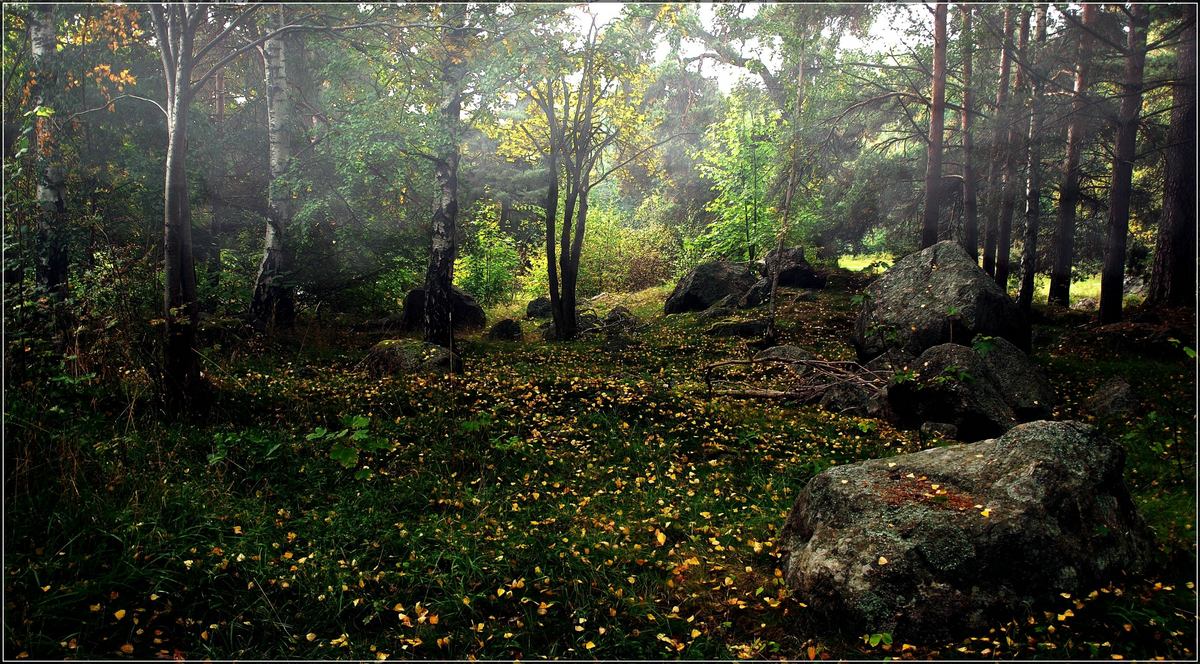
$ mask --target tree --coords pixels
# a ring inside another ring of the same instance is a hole
[[[1018,306],[1027,312],[1031,309],[1037,264],[1037,239],[1040,222],[1041,193],[1040,170],[1040,148],[1042,128],[1042,100],[1045,72],[1041,63],[1046,36],[1047,4],[1038,4],[1035,11],[1035,31],[1034,42],[1029,51],[1029,82],[1030,92],[1028,133],[1026,139],[1026,159],[1027,181],[1025,201],[1025,226],[1021,262],[1021,278],[1018,296]]]
[[[450,20],[451,26],[445,31],[444,56],[440,65],[440,99],[436,110],[440,128],[433,155],[434,177],[437,191],[432,219],[430,251],[424,284],[424,340],[453,350],[452,291],[453,271],[456,249],[456,228],[459,205],[458,196],[458,170],[460,158],[461,114],[464,81],[466,76],[466,6],[462,5]]]
[[[526,125],[521,128],[544,156],[547,171],[545,213],[545,243],[547,270],[556,339],[572,340],[577,334],[576,299],[581,257],[587,226],[590,193],[612,175],[678,135],[673,135],[650,145],[642,145],[653,127],[637,110],[645,88],[645,67],[637,61],[638,49],[631,40],[640,38],[640,34],[621,32],[619,23],[602,32],[593,19],[576,52],[569,54],[556,72],[552,64],[538,83],[528,86],[527,94],[540,113],[539,122],[543,122],[545,135],[538,138]],[[562,204],[561,227],[557,223],[560,199]]]
[[[995,267],[995,281],[1007,292],[1010,266],[1012,223],[1015,208],[1016,186],[1018,177],[1017,162],[1023,132],[1020,112],[1025,106],[1024,96],[1026,69],[1025,65],[1030,25],[1030,12],[1022,8],[1015,59],[1018,65],[1014,78],[1013,93],[1005,119],[1007,134],[1004,147],[1005,155],[1002,177],[1003,181],[998,219]]]
[[[1180,35],[1177,50],[1177,70],[1170,124],[1167,136],[1166,163],[1163,194],[1163,210],[1159,227],[1152,271],[1146,302],[1155,305],[1182,306],[1195,303],[1196,294],[1195,270],[1196,244],[1196,88],[1196,6],[1182,5],[1185,27]]]
[[[59,143],[62,138],[55,130],[51,98],[59,93],[59,58],[57,54],[56,4],[38,4],[31,7],[29,27],[34,84],[32,92],[32,101],[35,108],[35,147],[38,166],[36,194],[39,211],[37,230],[37,274],[39,286],[59,301],[66,298],[69,263],[66,240],[66,177]]]
[[[978,260],[978,213],[976,187],[976,177],[973,163],[974,151],[972,132],[972,115],[974,111],[974,92],[972,88],[972,65],[974,45],[974,39],[972,27],[972,5],[964,4],[960,7],[962,18],[962,32],[961,37],[963,54],[962,77],[962,108],[959,113],[962,136],[962,167],[963,225],[963,245],[973,259]]]
[[[995,274],[996,249],[998,242],[998,223],[1000,211],[1003,185],[1003,175],[1006,153],[1007,128],[1004,120],[1007,109],[1011,68],[1011,49],[1013,30],[1013,6],[1005,5],[1003,17],[1003,30],[995,108],[995,124],[993,140],[993,153],[990,161],[987,185],[989,202],[985,224],[983,263],[983,268],[990,276]]]
[[[1081,155],[1084,141],[1088,80],[1092,50],[1090,33],[1095,23],[1097,5],[1088,3],[1082,5],[1082,29],[1077,30],[1078,37],[1070,120],[1068,124],[1066,153],[1063,163],[1053,253],[1054,259],[1049,288],[1049,303],[1068,307],[1074,247],[1075,225],[1082,173],[1080,167]]]
[[[945,71],[947,18],[948,6],[946,2],[938,2],[934,11],[934,43],[932,73],[932,87],[925,181],[925,198],[920,247],[924,248],[935,244],[938,239],[938,220],[940,211],[942,186],[941,177],[944,125],[946,72]]]
[[[291,290],[286,284],[288,264],[284,239],[292,217],[292,192],[287,180],[287,174],[291,164],[294,111],[292,69],[298,64],[293,57],[292,35],[282,32],[266,40],[263,48],[268,125],[268,144],[270,177],[268,185],[268,209],[263,245],[263,255],[256,278],[250,309],[254,323],[264,329],[274,323],[290,327],[294,318],[294,305]],[[280,29],[286,25],[286,7],[281,4],[278,8],[278,22]]]
[[[1116,124],[1116,132],[1111,180],[1109,191],[1109,207],[1099,303],[1099,320],[1103,323],[1118,322],[1122,317],[1123,291],[1133,166],[1136,155],[1137,132],[1140,117],[1146,49],[1146,30],[1148,26],[1148,6],[1133,2],[1128,11],[1127,39],[1124,49],[1125,66],[1121,84],[1121,102]]]

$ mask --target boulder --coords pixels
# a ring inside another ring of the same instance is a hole
[[[1121,378],[1112,378],[1099,386],[1093,394],[1085,401],[1086,410],[1097,417],[1121,417],[1134,413],[1138,406],[1138,402],[1129,383]]]
[[[542,296],[535,299],[529,302],[526,308],[526,318],[531,319],[543,319],[552,317],[553,313],[550,298]]]
[[[910,369],[917,358],[899,349],[891,348],[862,366],[873,372],[887,376],[891,376],[899,372]]]
[[[738,308],[746,309],[759,306],[768,302],[770,297],[771,281],[770,277],[763,277],[754,283],[741,297],[737,303]]]
[[[1030,326],[1024,314],[1000,287],[954,242],[944,241],[901,259],[864,291],[865,299],[851,340],[861,361],[869,360],[892,348],[898,348],[916,356],[932,346],[949,342],[968,344],[977,334],[1004,337],[1023,350],[1030,348]]]
[[[491,340],[508,341],[519,341],[524,337],[520,323],[512,319],[506,318],[499,321],[492,326],[487,333],[487,338]]]
[[[730,317],[734,312],[734,307],[737,301],[735,296],[730,295],[719,300],[707,309],[701,312],[697,316],[697,320],[715,320]]]
[[[638,322],[638,318],[628,308],[623,305],[618,305],[609,311],[601,321],[606,330],[621,330],[630,328],[636,326]]]
[[[755,277],[751,269],[745,266],[721,260],[702,264],[691,270],[682,277],[665,303],[664,312],[670,314],[705,310],[726,296],[739,297],[755,283]]]
[[[973,349],[956,344],[942,344],[926,351],[913,364],[914,376],[905,380],[894,380],[888,389],[889,407],[899,426],[916,430],[925,421],[943,422],[955,425],[962,440],[971,441],[999,435],[1017,423],[1016,415],[998,389],[988,367]]]
[[[725,321],[716,323],[707,330],[707,334],[719,337],[736,337],[747,338],[760,337],[767,332],[767,320],[751,320],[749,321]]]
[[[818,403],[825,410],[845,415],[864,417],[873,415],[881,410],[879,402],[873,403],[872,394],[862,386],[846,383],[834,385],[824,391]]]
[[[1054,390],[1050,383],[1029,357],[1005,338],[996,337],[985,339],[977,339],[972,347],[983,361],[1000,393],[1019,419],[1025,421],[1050,418],[1056,398]]]
[[[1152,539],[1122,480],[1124,449],[1082,423],[1040,421],[1015,427],[1000,438],[835,467],[812,478],[796,500],[780,537],[786,555],[785,578],[794,594],[810,606],[808,613],[852,633],[891,633],[895,639],[933,640],[986,631],[987,627],[1012,619],[1023,620],[1031,611],[1062,606],[1059,593],[1083,594],[1126,573],[1134,576],[1143,570],[1152,552]]]
[[[442,346],[414,339],[394,339],[381,341],[372,347],[363,361],[365,368],[373,375],[378,376],[402,374],[431,373],[445,373],[461,370],[461,359]]]
[[[794,247],[792,248],[783,248],[782,252],[771,250],[759,265],[760,272],[768,281],[767,287],[769,291],[771,272],[779,256],[779,286],[798,288],[825,288],[828,279],[823,275],[816,272],[806,259],[803,248]]]
[[[810,360],[817,359],[816,355],[800,347],[793,345],[779,345],[761,351],[752,357],[754,360],[759,361],[767,359],[800,360]]]
[[[486,313],[471,295],[452,285],[451,296],[453,330],[482,329],[486,324]],[[424,312],[425,292],[423,288],[412,289],[406,296],[399,323],[399,331],[408,332],[422,329],[424,325]]]

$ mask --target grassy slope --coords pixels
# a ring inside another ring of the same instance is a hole
[[[626,348],[591,340],[560,344],[463,341],[467,372],[454,378],[368,378],[355,367],[370,337],[309,335],[302,354],[292,344],[229,356],[213,372],[220,399],[210,414],[182,425],[162,425],[152,411],[129,416],[124,403],[99,386],[32,388],[10,397],[5,640],[9,656],[156,656],[290,658],[402,657],[585,658],[888,656],[1191,656],[1196,623],[1175,608],[1193,606],[1194,458],[1184,444],[1151,452],[1165,425],[1138,420],[1103,423],[1129,444],[1133,489],[1160,535],[1164,561],[1152,578],[1097,590],[1093,597],[1067,598],[1053,612],[957,643],[865,645],[858,634],[816,633],[808,626],[803,598],[790,597],[781,582],[778,530],[799,487],[829,465],[921,449],[916,436],[879,422],[773,403],[709,400],[699,367],[713,360],[746,355],[741,341],[708,339],[693,315],[661,317],[665,289],[605,298],[599,310],[624,302],[649,323]],[[1194,440],[1188,363],[1111,357],[1096,366],[1065,342],[1037,355],[1067,391],[1064,416],[1078,412],[1078,398],[1107,371],[1134,377],[1161,413],[1180,413],[1173,436]],[[850,289],[831,288],[813,301],[785,306],[784,338],[834,358],[851,356],[844,340],[854,315]],[[333,445],[363,448],[353,468],[344,468],[328,456]],[[344,420],[352,415],[370,419],[364,428]]]

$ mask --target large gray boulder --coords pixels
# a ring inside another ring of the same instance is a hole
[[[746,266],[721,260],[702,264],[691,270],[682,277],[665,303],[664,312],[670,314],[704,310],[727,296],[732,296],[735,300],[753,285],[756,279],[751,269]]]
[[[380,341],[372,347],[361,364],[374,376],[399,375],[431,373],[445,373],[461,370],[461,359],[444,347],[435,344],[415,339],[404,338]]]
[[[783,529],[781,542],[787,554],[785,577],[794,594],[810,605],[810,613],[855,633],[891,633],[895,639],[939,639],[1024,616],[1063,593],[1083,593],[1127,573],[1133,575],[1143,569],[1153,548],[1150,533],[1136,510],[1121,476],[1125,459],[1123,448],[1082,423],[1040,421],[1019,426],[998,438],[832,468],[811,479],[797,499]]]
[[[482,329],[486,324],[486,313],[471,295],[453,285],[451,289],[452,317],[453,330]],[[424,325],[425,290],[421,287],[410,291],[406,295],[399,323],[400,331],[407,332],[422,329]]]
[[[899,348],[915,356],[935,345],[950,342],[966,344],[979,334],[1006,338],[1020,349],[1028,350],[1030,346],[1030,328],[1026,317],[1002,289],[954,242],[944,241],[901,259],[865,290],[865,301],[851,340],[863,362],[869,360],[892,348]]]

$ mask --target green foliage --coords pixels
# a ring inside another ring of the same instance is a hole
[[[329,444],[328,457],[348,470],[358,465],[360,452],[376,452],[388,449],[391,445],[384,439],[370,433],[370,417],[355,415],[342,418],[343,428],[334,430],[323,427],[318,427],[305,436],[305,440],[315,443]],[[357,475],[355,479],[363,479]]]
[[[470,239],[457,261],[455,271],[457,285],[473,295],[483,306],[491,306],[512,299],[517,281],[517,273],[521,265],[520,258],[514,239],[499,228],[499,204],[478,206],[474,215],[468,223],[466,230]]]
[[[722,257],[750,261],[762,256],[774,243],[779,221],[774,202],[768,195],[768,189],[779,176],[778,154],[781,138],[778,132],[779,111],[772,111],[761,97],[744,93],[731,96],[729,111],[725,118],[709,127],[705,134],[705,146],[700,155],[702,173],[715,183],[717,195],[706,207],[715,217],[703,234],[693,240],[685,240],[685,245],[692,244],[688,250],[706,258]]]

